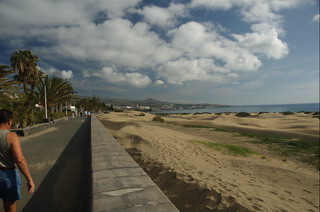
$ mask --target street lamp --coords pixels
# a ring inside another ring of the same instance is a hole
[[[47,94],[46,87],[45,78],[43,82],[44,88],[44,94],[45,106],[44,104],[45,112],[45,117],[44,122],[46,123],[50,121],[48,117],[47,101]]]
[[[44,86],[44,90],[45,104],[45,118],[47,121],[48,117],[47,106],[47,98],[46,89],[46,85]]]

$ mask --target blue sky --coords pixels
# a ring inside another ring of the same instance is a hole
[[[254,104],[278,104],[319,102],[319,0],[164,0],[160,1],[142,0],[3,0],[0,3],[0,64],[9,64],[10,55],[17,49],[30,49],[40,57],[39,67],[50,76],[58,76],[71,81],[75,89],[80,95],[135,99],[155,98],[155,99],[180,103],[205,103],[243,105]]]

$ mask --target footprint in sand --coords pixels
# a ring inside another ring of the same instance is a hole
[[[259,198],[256,197],[254,198],[260,202],[264,202],[265,201]]]
[[[278,195],[278,193],[274,191],[271,191],[269,192],[275,195]]]
[[[238,187],[238,185],[233,184],[229,184],[234,187]]]
[[[254,205],[251,207],[255,210],[253,211],[261,211],[261,207],[260,209],[261,205],[260,207],[256,205]]]

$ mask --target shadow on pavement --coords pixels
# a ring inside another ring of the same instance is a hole
[[[25,212],[35,212],[39,211],[54,212],[85,212],[90,211],[91,185],[91,173],[90,169],[91,165],[90,146],[90,128],[89,119],[87,119],[80,127],[74,135],[52,168],[31,198],[22,211]]]

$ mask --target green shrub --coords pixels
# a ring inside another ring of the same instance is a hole
[[[264,114],[268,114],[270,112],[260,112],[258,113],[259,115]]]
[[[245,147],[228,144],[220,143],[215,143],[206,141],[202,141],[192,140],[193,142],[197,142],[207,146],[208,147],[215,149],[224,153],[229,154],[236,156],[249,156],[253,154],[257,154],[257,153]]]
[[[50,120],[53,120],[61,118],[66,116],[65,113],[66,112],[56,112],[52,114],[51,114],[50,118],[52,119]]]
[[[284,111],[286,112],[281,112],[281,114],[286,115],[294,115],[294,112],[288,111]]]
[[[251,117],[251,114],[246,112],[240,112],[235,115],[238,117]]]
[[[156,116],[169,116],[171,114],[167,113],[155,113]]]
[[[162,116],[156,115],[153,119],[153,121],[164,122],[164,119],[162,118],[160,117]]]
[[[118,108],[114,108],[114,112],[123,112],[125,110]]]

